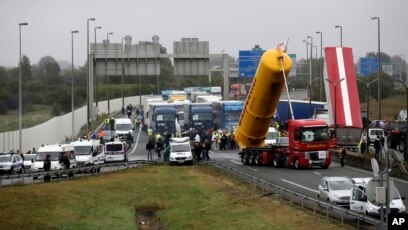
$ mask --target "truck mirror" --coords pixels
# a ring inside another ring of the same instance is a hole
[[[407,198],[405,196],[401,196],[401,200],[405,200]]]

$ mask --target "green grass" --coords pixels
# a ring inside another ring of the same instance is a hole
[[[252,187],[247,186],[215,171],[209,166],[173,167],[165,165],[133,169],[124,172],[107,174],[94,177],[53,183],[0,188],[0,229],[136,229],[136,210],[143,209],[155,209],[162,225],[169,229],[318,229],[352,229],[352,227],[335,222],[326,220],[324,216],[315,216],[311,211],[295,206],[291,206],[285,201],[271,197],[262,197],[262,192]]]

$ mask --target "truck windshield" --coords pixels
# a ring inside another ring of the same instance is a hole
[[[194,114],[193,117],[193,121],[204,120],[212,120],[213,116],[213,114],[211,113],[196,113],[198,114]]]
[[[59,161],[60,156],[60,152],[39,152],[37,155],[36,161],[43,161],[45,160],[47,155],[49,154],[50,156],[50,160],[53,161]]]
[[[231,112],[226,112],[225,115],[225,119],[228,121],[238,121],[240,117],[241,113],[241,111],[229,111]]]
[[[157,115],[156,116],[156,121],[175,121],[175,114],[159,114]]]
[[[302,130],[302,133],[301,138],[302,142],[316,142],[327,141],[329,138],[328,132],[328,128],[326,127],[307,127]]]
[[[76,155],[90,155],[92,151],[92,146],[74,146],[74,148]]]

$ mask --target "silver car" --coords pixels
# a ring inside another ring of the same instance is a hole
[[[345,206],[349,206],[350,204],[351,189],[353,185],[352,179],[345,177],[324,177],[318,187],[318,199],[323,201],[327,201],[329,203],[334,205]]]
[[[23,160],[19,154],[12,154],[6,153],[8,154],[1,154],[0,157],[0,172],[6,172],[12,174],[16,173],[14,172],[18,172],[22,173],[24,172],[23,161]]]

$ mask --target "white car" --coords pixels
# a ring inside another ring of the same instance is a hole
[[[185,138],[171,138],[170,149],[169,160],[171,164],[185,164],[183,163],[193,164],[193,157],[190,143],[188,137],[183,137]]]
[[[12,174],[16,172],[24,173],[23,160],[19,154],[12,154],[6,153],[8,154],[1,154],[0,157],[0,172],[6,172]]]
[[[331,204],[342,206],[349,206],[350,202],[351,190],[353,184],[352,180],[346,177],[324,177],[318,187],[318,200],[326,201]]]

